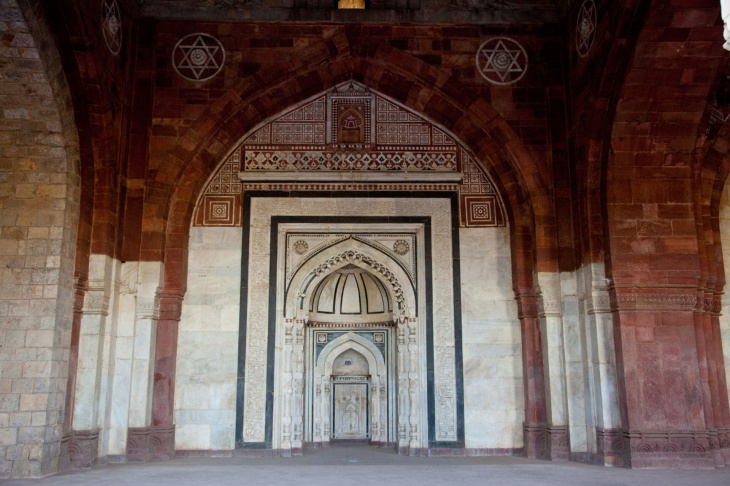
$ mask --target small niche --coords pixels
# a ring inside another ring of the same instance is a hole
[[[366,9],[365,0],[338,0],[338,9]]]

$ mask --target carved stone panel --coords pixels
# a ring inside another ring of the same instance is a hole
[[[368,427],[368,385],[366,382],[358,383],[342,383],[334,382],[334,399],[333,416],[332,439],[349,439],[353,440],[369,438]]]

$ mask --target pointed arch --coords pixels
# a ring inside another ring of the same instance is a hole
[[[220,161],[232,150],[241,136],[274,115],[321,92],[349,80],[355,80],[387,96],[449,130],[474,154],[477,160],[493,178],[497,191],[502,195],[511,233],[513,286],[519,304],[523,333],[524,348],[527,416],[532,423],[544,420],[544,386],[541,381],[542,360],[535,283],[536,271],[557,271],[557,251],[553,204],[538,165],[506,121],[476,92],[467,88],[448,73],[387,44],[360,38],[353,42],[342,32],[337,31],[322,42],[271,63],[252,76],[242,79],[214,102],[179,136],[174,146],[165,153],[166,164],[179,170],[158,172],[147,197],[164,203],[145,206],[144,220],[164,227],[162,238],[152,235],[143,238],[141,255],[160,255],[164,260],[164,282],[161,294],[161,308],[171,309],[158,322],[153,425],[172,423],[169,394],[173,384],[177,323],[186,286],[188,233],[197,198]]]
[[[246,78],[211,105],[179,139],[176,148],[168,154],[181,169],[176,173],[159,172],[150,196],[167,198],[165,239],[146,239],[146,246],[157,245],[166,262],[166,288],[184,292],[186,236],[195,203],[208,178],[242,135],[268,118],[299,102],[350,79],[354,79],[390,97],[439,124],[449,128],[475,155],[479,162],[492,176],[499,192],[503,195],[514,242],[516,288],[531,289],[534,269],[555,270],[555,243],[550,238],[536,239],[535,220],[552,235],[553,218],[546,185],[535,162],[514,132],[488,103],[440,70],[389,46],[361,41],[334,55],[327,48],[327,42],[301,51],[297,56],[273,63],[252,78]],[[166,187],[171,192],[162,195]],[[146,219],[154,216],[146,213]]]
[[[352,332],[348,332],[327,344],[322,350],[317,358],[316,367],[324,377],[332,374],[332,369],[334,361],[338,356],[349,349],[353,349],[365,357],[368,362],[370,371],[372,376],[383,375],[385,372],[385,362],[382,355],[375,345],[363,337]]]

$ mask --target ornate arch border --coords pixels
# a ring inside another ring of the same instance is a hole
[[[536,272],[557,272],[557,241],[553,238],[538,238],[538,230],[543,234],[555,234],[555,216],[547,185],[534,158],[505,120],[477,93],[465,87],[448,73],[391,46],[364,39],[352,43],[343,32],[314,45],[273,62],[252,77],[243,79],[208,107],[166,154],[170,167],[180,167],[177,171],[157,172],[149,197],[163,203],[145,206],[143,220],[150,222],[149,228],[161,228],[161,234],[143,234],[142,253],[146,259],[161,258],[164,262],[164,281],[160,295],[161,317],[158,321],[152,415],[153,426],[164,427],[173,425],[173,399],[177,330],[182,300],[186,290],[188,234],[197,199],[218,162],[231,151],[240,134],[250,130],[273,114],[350,79],[355,79],[397,100],[409,108],[442,125],[452,127],[452,133],[471,149],[480,164],[488,165],[498,191],[503,195],[509,224],[514,288],[522,331],[524,373],[526,437],[547,418],[542,350],[535,277]]]

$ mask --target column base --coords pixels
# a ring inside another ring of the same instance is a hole
[[[563,425],[546,425],[546,431],[547,459],[555,461],[566,461],[570,459],[570,445],[568,427]]]
[[[546,425],[541,423],[523,423],[524,452],[526,457],[530,458],[543,459],[547,458],[547,436]]]
[[[724,466],[730,466],[730,427],[718,429],[718,434],[720,454],[721,454],[724,461]]]
[[[173,458],[175,454],[175,425],[168,425],[166,426],[155,426],[151,427],[150,442],[150,447],[153,460],[168,460]]]
[[[98,438],[99,434],[98,430],[83,430],[79,431],[72,431],[64,435],[61,440],[61,447],[59,459],[59,470],[63,471],[71,469],[79,469],[90,468],[96,465],[98,461]]]
[[[623,451],[624,445],[621,430],[616,428],[604,428],[596,427],[597,446],[596,463],[606,466],[623,466]]]
[[[691,468],[712,467],[716,466],[710,442],[710,432],[706,430],[648,430],[622,429],[624,466],[632,468]]]
[[[151,427],[129,427],[127,433],[127,462],[148,462],[152,460],[152,452],[150,448],[150,443]]]

